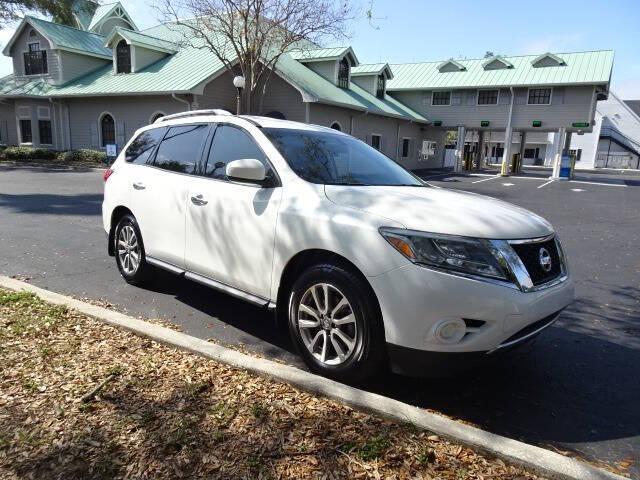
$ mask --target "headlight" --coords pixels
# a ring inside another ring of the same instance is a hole
[[[387,241],[403,255],[414,263],[448,271],[509,281],[510,277],[508,265],[500,252],[488,240],[437,234],[402,229],[382,227],[379,231]]]

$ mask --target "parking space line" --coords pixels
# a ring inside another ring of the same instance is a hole
[[[495,175],[488,178],[484,178],[481,180],[477,180],[470,183],[479,183],[487,181],[498,178],[502,178],[497,175]]]
[[[551,179],[553,180],[549,180],[545,183],[537,187],[538,189],[543,187],[549,184],[554,182],[555,180]]]
[[[594,185],[608,186],[617,187],[626,187],[629,185],[623,184],[615,184],[599,182],[583,181],[575,180],[571,180],[572,183],[578,183]]]

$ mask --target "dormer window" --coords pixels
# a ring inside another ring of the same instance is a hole
[[[339,62],[338,75],[338,79],[337,84],[339,88],[343,88],[345,89],[349,88],[349,76],[350,66],[349,62],[346,57]]]
[[[48,73],[48,67],[46,50],[40,50],[40,43],[38,42],[28,43],[28,51],[23,53],[25,75],[42,75]]]
[[[116,49],[116,73],[131,73],[131,56],[130,45],[123,39],[117,44]]]
[[[386,87],[386,79],[384,74],[380,74],[377,78],[377,82],[376,95],[379,98],[384,98]]]

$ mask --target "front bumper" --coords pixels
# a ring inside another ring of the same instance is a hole
[[[409,349],[424,352],[455,353],[471,353],[483,355],[487,352],[506,349],[518,333],[544,319],[557,317],[558,313],[574,300],[574,287],[572,279],[569,275],[561,282],[544,289],[526,292],[513,288],[433,270],[417,265],[409,264],[378,276],[368,278],[380,303],[384,322],[386,341],[391,345],[388,350]],[[442,343],[435,335],[435,329],[442,321],[460,319],[470,326],[463,339],[453,344]],[[529,333],[538,333],[534,325]]]
[[[449,376],[485,366],[491,362],[497,360],[507,353],[534,340],[539,334],[556,321],[561,313],[557,312],[526,327],[507,339],[491,351],[483,352],[441,352],[427,351],[404,347],[388,343],[387,350],[391,369],[394,373],[414,377],[438,377]]]

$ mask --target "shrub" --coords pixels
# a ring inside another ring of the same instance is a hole
[[[59,153],[57,159],[62,162],[73,163],[101,163],[105,164],[108,162],[106,153],[101,151],[86,149],[81,149],[77,150],[72,150]]]
[[[56,158],[57,152],[48,149],[27,147],[7,147],[2,152],[3,159],[12,160],[52,160]]]

